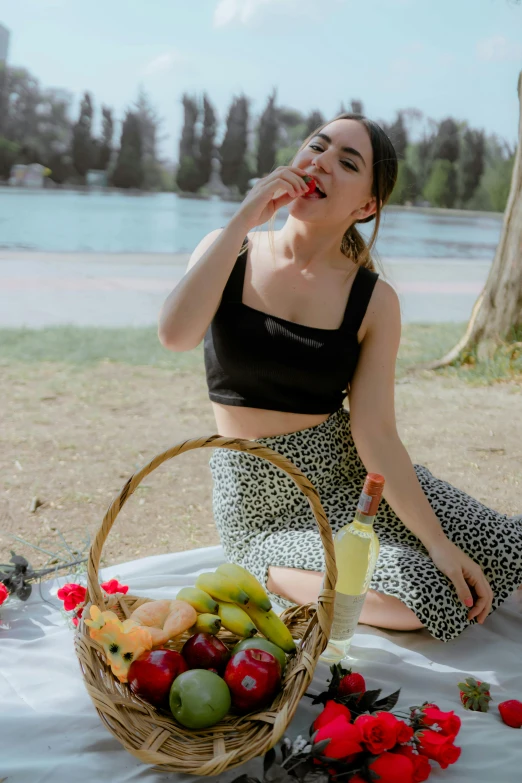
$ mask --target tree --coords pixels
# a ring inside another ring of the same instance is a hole
[[[522,245],[522,70],[518,79],[519,117],[519,141],[514,164],[509,196],[504,218],[502,232],[493,263],[484,289],[476,302],[465,334],[456,346],[443,358],[424,366],[433,369],[453,363],[472,351],[476,352],[477,357],[481,360],[492,356],[501,341],[513,342],[520,341],[522,337],[522,265],[520,257],[520,249]]]
[[[272,95],[269,97],[267,105],[260,119],[258,130],[257,173],[257,177],[263,177],[269,174],[273,169],[275,164],[279,130],[279,124],[276,106],[275,107],[276,95],[276,90],[274,89]]]
[[[35,161],[38,156],[37,148],[38,144],[38,108],[41,102],[41,93],[39,83],[25,68],[13,68],[7,67],[6,74],[5,93],[6,115],[3,119],[3,135],[11,141],[16,142],[28,149],[34,149]]]
[[[221,178],[224,184],[229,187],[236,186],[241,194],[246,192],[251,174],[247,161],[248,141],[249,103],[245,95],[234,99],[229,110],[226,121],[226,131],[220,149],[221,165]]]
[[[456,198],[456,175],[455,168],[449,160],[436,160],[433,166],[427,183],[424,189],[424,196],[433,206],[447,208],[453,208]]]
[[[457,173],[458,177],[458,190],[459,200],[462,206],[467,205],[479,185],[484,169],[484,154],[485,146],[484,133],[481,131],[473,130],[468,128],[464,132],[460,148],[460,154]]]
[[[396,120],[390,125],[383,123],[383,127],[393,144],[399,160],[404,160],[408,141],[407,131],[404,119],[403,114],[400,110],[397,114]]]
[[[114,187],[138,189],[142,187],[144,176],[142,156],[142,133],[140,121],[136,114],[128,110],[123,125],[119,153],[112,179]]]
[[[324,124],[325,120],[321,112],[315,110],[310,113],[306,120],[305,133],[305,138],[311,135],[316,129]]]
[[[11,169],[17,158],[20,152],[20,145],[16,142],[12,142],[5,138],[0,136],[0,179],[8,180],[10,176]]]
[[[158,133],[162,121],[153,107],[147,94],[143,88],[140,88],[137,100],[133,108],[133,112],[137,117],[139,121],[141,129],[142,147],[142,160],[144,175],[143,187],[147,190],[158,190],[161,186],[161,175],[160,166],[157,153]]]
[[[397,181],[389,200],[389,205],[403,205],[409,202],[414,202],[418,195],[417,180],[413,170],[405,161],[400,160],[398,166],[398,172]]]
[[[184,94],[182,97],[182,102],[184,109],[184,123],[181,137],[179,145],[179,165],[176,176],[176,183],[181,191],[196,192],[199,186],[199,168],[197,162],[198,153],[197,144],[196,125],[199,114],[199,107],[197,99]]]
[[[459,129],[455,121],[451,118],[447,118],[440,123],[437,134],[434,140],[433,145],[432,154],[434,159],[446,160],[452,163],[456,162],[459,156],[460,142]]]
[[[77,123],[73,126],[72,155],[73,165],[80,177],[84,178],[88,170],[91,168],[93,155],[92,128],[93,108],[91,99],[89,93],[86,92],[81,103],[79,117]]]
[[[103,105],[102,110],[102,137],[98,144],[97,169],[104,171],[108,169],[109,164],[112,153],[112,147],[114,131],[114,123],[111,109]]]
[[[215,150],[215,141],[217,121],[216,115],[211,103],[206,94],[203,96],[203,125],[199,142],[199,152],[198,163],[200,188],[208,183],[212,172],[212,161]]]

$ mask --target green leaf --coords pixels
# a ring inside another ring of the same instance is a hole
[[[397,691],[382,699],[378,701],[375,701],[372,707],[375,710],[390,711],[394,708],[398,701],[400,694],[400,688]]]

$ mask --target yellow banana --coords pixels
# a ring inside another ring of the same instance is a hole
[[[271,603],[265,590],[258,580],[246,569],[236,564],[230,563],[220,565],[216,570],[216,573],[221,574],[232,580],[248,594],[251,602],[261,610],[268,612],[272,607]]]
[[[224,602],[218,602],[218,613],[223,627],[243,638],[251,637],[257,633],[257,629],[247,613],[242,608],[235,604]]]
[[[186,587],[179,591],[176,597],[177,600],[182,600],[188,603],[199,613],[209,613],[215,615],[217,614],[217,602],[207,593],[200,589],[191,587]]]
[[[221,574],[213,572],[206,572],[197,576],[196,583],[196,587],[206,592],[211,596],[218,601],[233,602],[242,605],[247,603],[249,599],[249,595],[230,579]]]
[[[251,603],[253,602],[249,602],[245,605],[244,610],[255,624],[260,632],[268,639],[288,653],[295,651],[295,644],[288,628],[273,610],[266,612],[260,610]]]
[[[209,633],[214,635],[218,633],[222,625],[222,621],[218,615],[207,613],[202,613],[198,615],[196,623],[193,627],[195,631]]]

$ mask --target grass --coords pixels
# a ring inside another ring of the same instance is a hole
[[[160,345],[155,327],[101,328],[72,327],[50,327],[42,329],[0,329],[0,364],[55,362],[82,367],[103,362],[110,362],[139,366],[151,366],[172,371],[201,371],[203,367],[203,344],[192,351],[174,354]],[[456,344],[464,332],[466,324],[443,323],[439,324],[408,324],[403,326],[401,343],[397,365],[397,377],[402,377],[410,366],[440,358]],[[487,385],[508,380],[522,380],[522,334],[516,333],[512,343],[500,345],[492,359],[480,362],[474,350],[466,355],[460,364],[439,370],[439,374],[462,379],[473,385]]]

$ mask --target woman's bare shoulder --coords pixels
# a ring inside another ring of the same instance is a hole
[[[401,328],[401,312],[400,301],[397,292],[390,283],[384,280],[379,277],[375,284],[361,328],[363,332],[362,339],[382,329]]]

